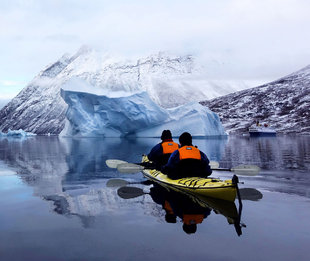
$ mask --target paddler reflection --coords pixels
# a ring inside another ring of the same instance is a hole
[[[182,227],[184,232],[188,234],[192,234],[196,233],[199,224],[201,224],[211,213],[213,209],[213,213],[224,215],[227,219],[228,223],[234,225],[236,232],[239,236],[242,234],[240,222],[241,208],[237,211],[236,205],[231,202],[194,195],[188,194],[184,194],[184,192],[175,191],[175,190],[161,186],[155,183],[150,189],[150,193],[145,193],[142,189],[133,187],[122,187],[118,189],[118,195],[123,198],[131,198],[145,194],[149,194],[154,202],[162,206],[162,207],[165,212],[165,221],[168,223],[175,223],[179,220],[183,223]]]
[[[166,213],[165,218],[166,222],[171,223],[176,223],[178,217],[183,223],[183,229],[187,234],[191,234],[196,232],[198,224],[202,223],[205,218],[210,215],[212,209],[203,207],[200,205],[194,202],[187,196],[183,194],[174,191],[170,191],[156,184],[150,189],[150,195],[154,202],[162,206]]]

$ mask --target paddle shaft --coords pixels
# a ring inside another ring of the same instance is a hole
[[[230,168],[211,168],[212,170],[221,171],[234,171]]]
[[[116,168],[122,173],[135,173],[140,171],[144,169],[157,169],[158,166],[155,164],[150,162],[128,163],[129,162],[113,159],[115,160],[107,160],[106,163],[108,167],[112,168]],[[260,170],[261,169],[257,166],[253,165],[241,165],[231,168],[219,168],[217,162],[212,162],[211,160],[210,165],[211,169],[215,171],[225,171],[234,172],[238,174],[238,175],[249,176],[254,176],[258,174]]]
[[[212,168],[211,166],[211,170],[222,171],[234,171],[233,169],[229,168]],[[151,166],[145,166],[145,164],[143,163],[132,163],[140,166],[143,166],[145,170],[146,169],[154,169],[154,165],[153,167]]]

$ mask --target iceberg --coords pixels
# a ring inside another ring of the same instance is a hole
[[[193,137],[216,136],[227,135],[223,127],[217,114],[213,112],[206,107],[194,102],[174,108],[169,109],[165,109],[156,104],[145,91],[134,93],[118,93],[113,92],[100,94],[93,86],[89,86],[83,89],[80,82],[79,86],[74,84],[61,90],[61,95],[68,106],[66,114],[66,122],[65,127],[60,135],[63,136],[88,137],[126,137],[130,136],[139,137],[160,137],[163,129],[170,129],[175,137],[186,131],[190,132]],[[77,91],[72,88],[73,85],[78,86]]]
[[[0,137],[23,137],[36,136],[36,134],[35,133],[27,132],[21,129],[17,130],[11,130],[9,129],[7,133],[1,132],[0,130]]]

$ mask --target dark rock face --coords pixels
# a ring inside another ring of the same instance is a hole
[[[213,111],[217,113],[221,119],[225,129],[230,133],[245,133],[252,124],[257,120],[261,122],[265,122],[276,129],[279,133],[295,133],[310,134],[310,65],[301,70],[278,80],[258,87],[245,90],[210,100],[201,102],[201,104],[207,106]]]

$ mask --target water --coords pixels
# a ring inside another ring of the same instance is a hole
[[[188,234],[183,231],[181,219],[176,216],[176,223],[166,223],[165,218],[166,213],[160,200],[152,195],[152,186],[137,184],[130,185],[143,189],[143,194],[126,200],[118,196],[116,187],[107,187],[107,180],[120,178],[133,183],[137,183],[144,180],[141,173],[133,174],[121,174],[105,165],[105,160],[114,158],[134,162],[140,161],[142,154],[148,152],[158,139],[63,139],[55,137],[35,137],[24,139],[0,139],[0,260],[190,260],[309,260],[308,246],[310,241],[310,136],[291,136],[260,138],[239,137],[233,136],[228,139],[197,139],[193,142],[207,154],[210,159],[219,161],[221,166],[230,167],[242,164],[254,164],[262,168],[261,174],[254,177],[240,177],[240,181],[245,182],[239,188],[255,188],[264,194],[261,200],[244,200],[241,221],[247,226],[242,229],[242,235],[238,237],[231,218],[238,209],[238,203],[227,206],[213,204],[219,209],[207,212],[195,233]],[[225,172],[214,174],[229,179],[233,174]],[[196,214],[202,209],[195,208]]]

